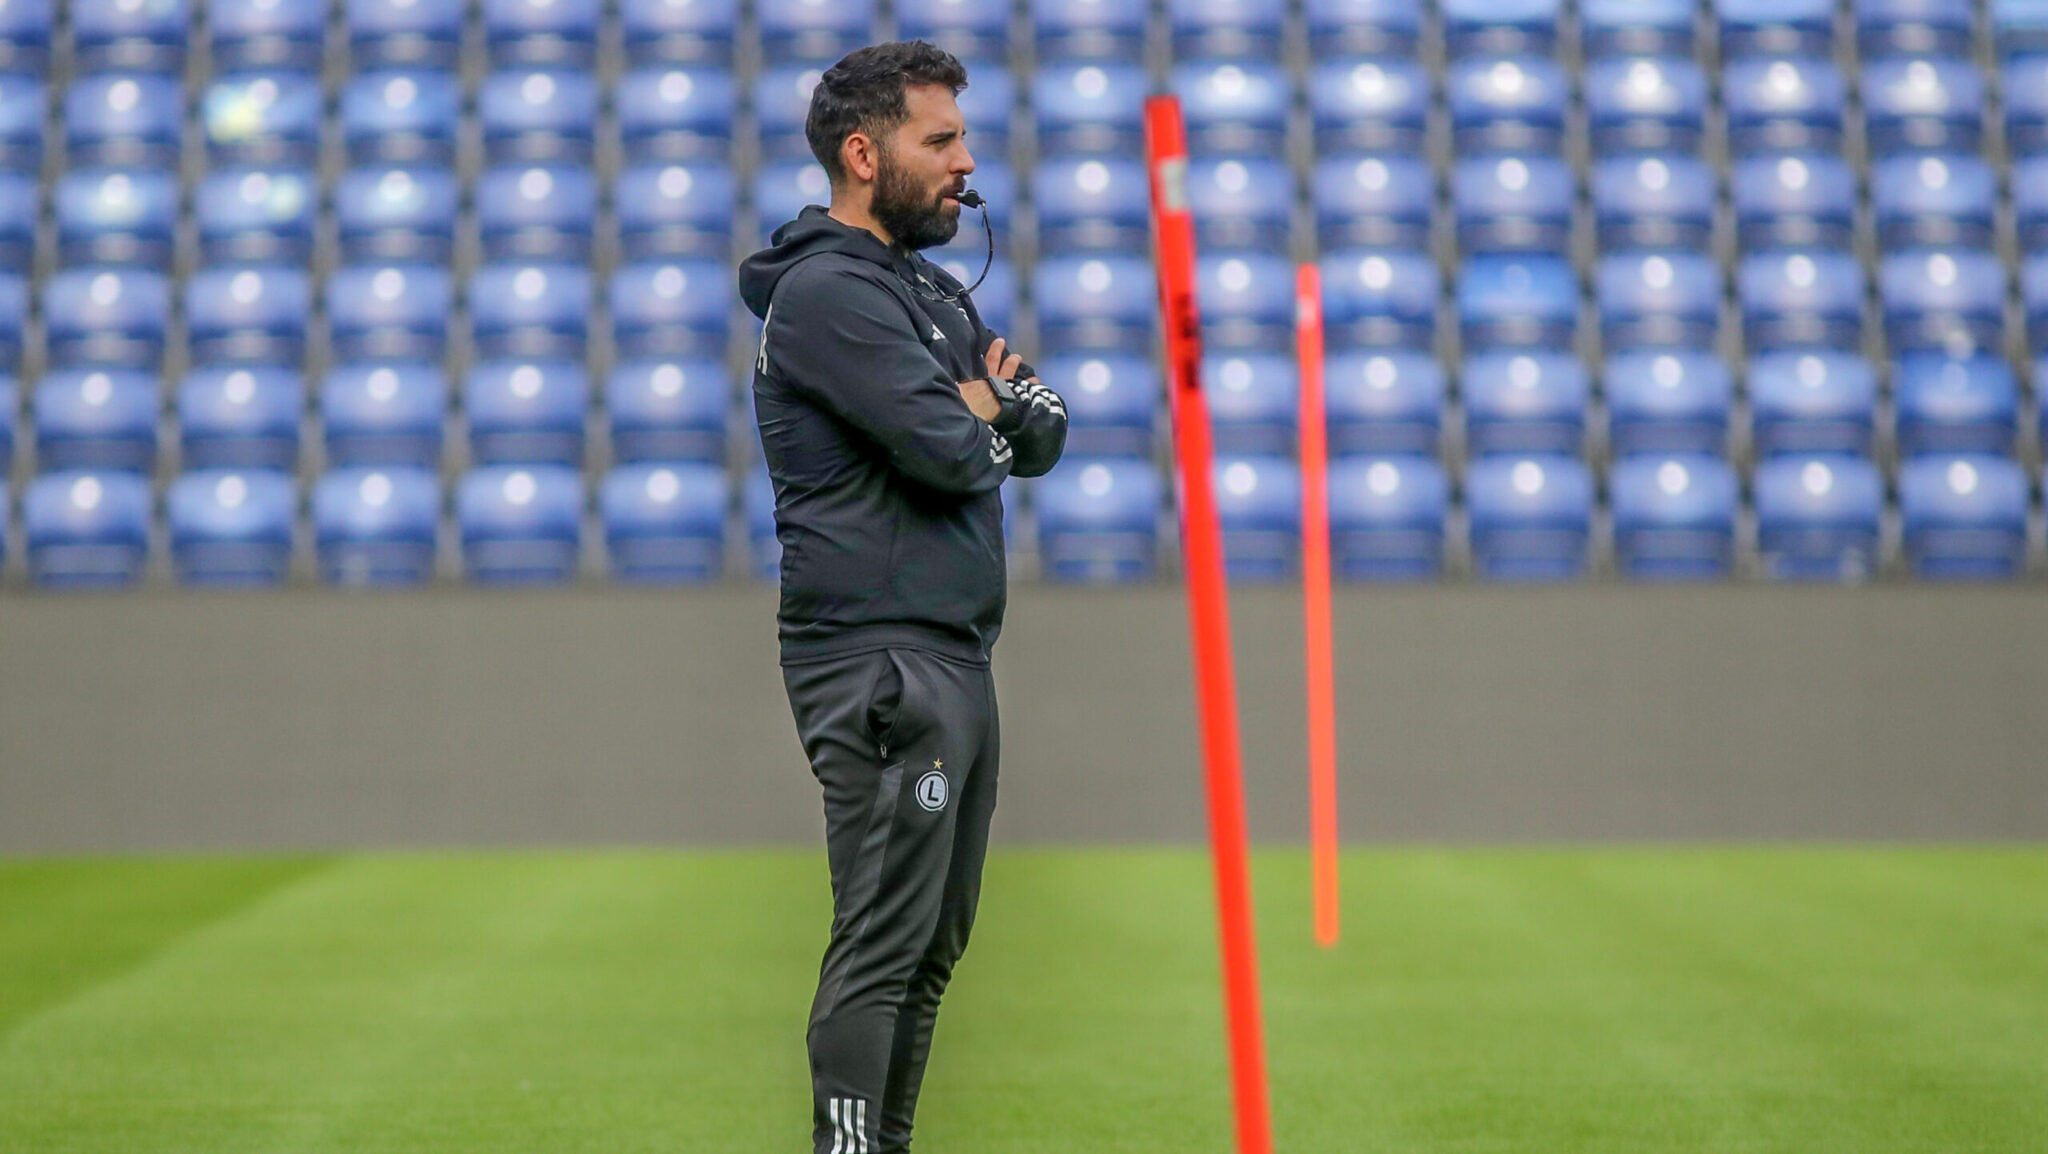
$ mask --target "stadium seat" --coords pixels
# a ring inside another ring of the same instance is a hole
[[[1167,89],[1181,99],[1189,150],[1195,155],[1268,156],[1285,154],[1288,116],[1293,106],[1292,75],[1279,63],[1227,58],[1227,60],[1188,60],[1173,67]]]
[[[1994,44],[2002,55],[2011,56],[2035,54],[2048,50],[2048,8],[2038,0],[1990,0],[1988,6]]]
[[[574,579],[578,566],[584,503],[583,479],[580,470],[554,465],[499,465],[477,468],[460,479],[455,496],[456,518],[466,573],[475,584],[512,585],[560,583]]]
[[[628,166],[616,178],[613,191],[622,255],[627,259],[671,256],[725,259],[732,245],[731,224],[736,209],[737,195],[733,170],[723,163],[657,163]]]
[[[220,363],[298,365],[305,355],[308,328],[313,317],[313,295],[310,277],[303,269],[281,265],[227,265],[200,269],[186,281],[184,298],[185,325],[193,363],[200,365]]]
[[[179,74],[184,68],[193,10],[188,0],[161,0],[147,4],[129,0],[71,0],[68,5],[73,49],[73,68],[79,73],[131,70]]]
[[[1848,83],[1831,59],[1814,56],[1757,56],[1733,60],[1724,68],[1722,88],[1730,145],[1735,156],[1772,151],[1833,152],[1839,148],[1847,115]]]
[[[580,363],[518,360],[481,362],[471,368],[463,386],[463,405],[472,459],[481,465],[539,463],[581,467],[591,383]]]
[[[1226,574],[1231,581],[1266,582],[1280,580],[1296,572],[1299,558],[1302,507],[1300,470],[1293,460],[1281,455],[1221,455],[1212,462],[1212,481],[1222,532]]]
[[[1999,183],[1990,165],[1976,155],[1922,155],[1893,156],[1874,165],[1871,175],[1871,196],[1880,247],[1890,249],[1920,246],[1992,247]],[[2015,180],[2015,202],[2026,199]],[[2025,209],[2020,209],[2023,233]]]
[[[1134,157],[1102,156],[1072,156],[1049,159],[1035,166],[1032,175],[1032,201],[1038,212],[1038,233],[1042,250],[1054,254],[1079,250],[1107,250],[1137,253],[1148,251],[1150,199],[1149,177],[1142,162]]]
[[[1460,376],[1460,393],[1464,402],[1467,445],[1474,454],[1578,454],[1583,446],[1591,391],[1588,375],[1579,359],[1570,353],[1530,351],[1506,352],[1482,352],[1466,357]]]
[[[207,173],[194,188],[192,214],[197,231],[203,263],[267,263],[302,264],[312,257],[320,199],[318,175],[311,169],[230,168]]]
[[[1541,454],[1484,456],[1468,466],[1465,484],[1474,572],[1488,581],[1562,581],[1582,577],[1588,564],[1595,489],[1591,473],[1577,457]]]
[[[805,131],[812,93],[822,74],[823,66],[816,63],[791,63],[763,69],[755,77],[752,89],[752,104],[761,154],[765,159],[777,161],[802,160],[812,157]]]
[[[1553,153],[1561,151],[1571,91],[1571,81],[1557,63],[1545,56],[1475,56],[1454,61],[1448,68],[1445,83],[1455,148],[1462,154],[1496,151]]]
[[[1609,355],[1602,373],[1603,392],[1607,402],[1610,439],[1615,453],[1623,456],[1642,453],[1722,454],[1730,426],[1734,391],[1732,375],[1723,359],[1710,352],[1672,349],[1620,352]]]
[[[1649,454],[1626,457],[1614,465],[1609,482],[1617,570],[1626,578],[1642,581],[1716,580],[1726,577],[1732,568],[1736,523],[1741,503],[1739,481],[1732,467],[1719,455],[1699,454],[1670,455]]]
[[[60,260],[67,264],[129,265],[168,271],[174,251],[180,195],[177,173],[167,170],[86,168],[69,171],[57,180],[51,196]],[[35,200],[28,200],[26,224],[32,228],[36,213]]]
[[[326,583],[348,586],[393,586],[421,584],[433,577],[443,497],[438,475],[429,469],[405,466],[349,466],[332,470],[321,477],[311,493],[312,520],[321,574]]]
[[[342,10],[356,69],[386,66],[402,66],[453,70],[458,63],[466,6],[464,0],[345,0]]]
[[[1876,421],[1877,380],[1874,368],[1860,356],[1850,353],[1813,350],[1759,354],[1749,365],[1748,382],[1755,448],[1758,455],[1869,452]]]
[[[813,161],[787,161],[760,165],[755,175],[751,198],[762,244],[766,244],[774,231],[784,223],[795,219],[805,206],[828,203],[830,191],[829,179],[822,166]]]
[[[479,266],[471,279],[468,295],[475,348],[481,356],[581,359],[584,352],[588,322],[594,301],[591,274],[585,266],[554,263],[492,263]]]
[[[1859,581],[1874,575],[1880,565],[1884,483],[1878,469],[1865,457],[1842,454],[1777,456],[1765,459],[1757,466],[1754,487],[1759,550],[1765,575],[1776,580]]]
[[[324,0],[211,0],[204,6],[213,67],[226,71],[272,68],[286,68],[316,71],[322,66],[328,7]]]
[[[635,65],[658,63],[729,62],[739,21],[739,0],[690,0],[686,4],[669,0],[619,0],[618,15],[628,59]]]
[[[424,363],[389,362],[343,364],[331,370],[322,382],[319,397],[326,455],[330,463],[341,466],[411,466],[427,469],[438,468],[442,453],[450,387],[438,366]]]
[[[2020,251],[2026,253],[2048,250],[2048,156],[2028,157],[2013,164],[2009,170],[2015,222]]]
[[[73,469],[150,473],[157,458],[157,438],[161,406],[158,381],[153,373],[138,370],[94,369],[57,369],[46,374],[33,390],[32,406],[38,469],[45,471]]]
[[[350,160],[357,164],[398,164],[448,166],[454,163],[462,98],[460,84],[454,73],[411,69],[359,73],[342,88],[339,106],[340,126]]]
[[[1309,48],[1316,58],[1352,58],[1378,55],[1396,58],[1417,58],[1424,20],[1424,0],[1304,0],[1303,8]]]
[[[225,468],[295,471],[307,396],[306,380],[296,369],[270,366],[209,366],[192,370],[178,386],[176,400],[182,464],[186,469]]]
[[[1912,249],[1890,254],[1880,264],[1878,281],[1883,303],[1887,337],[1894,352],[1935,349],[1960,357],[1980,349],[2003,349],[2007,277],[2000,257],[1985,248]]]
[[[1216,349],[1291,349],[1294,341],[1294,264],[1286,257],[1269,253],[1204,253],[1197,260],[1197,288],[1205,346]]]
[[[337,269],[329,279],[327,295],[330,339],[335,355],[343,360],[400,360],[439,361],[446,347],[454,302],[452,282],[446,270],[435,264],[350,264]]]
[[[1082,58],[1120,58],[1137,62],[1142,56],[1150,7],[1144,0],[1028,0],[1029,26],[1034,30],[1039,60],[1060,60]]]
[[[2003,356],[1990,353],[1961,358],[1925,353],[1910,353],[1900,357],[1895,365],[1893,387],[1899,449],[1904,456],[1932,453],[1983,453],[2003,455],[2013,452],[2018,431],[2020,394],[2017,376]]]
[[[10,375],[0,375],[0,479],[11,476],[18,435],[17,428],[20,409],[20,390],[17,381]],[[4,516],[7,497],[4,488],[0,488],[0,516]],[[5,528],[0,526],[0,540],[5,538]],[[0,555],[0,562],[4,562],[4,555]]]
[[[20,360],[29,312],[29,290],[27,278],[10,273],[0,271],[0,373],[14,372]]]
[[[2030,481],[2017,461],[2003,455],[1961,454],[1920,457],[1902,464],[1899,476],[1899,499],[1904,559],[1915,577],[1925,580],[2008,580],[2023,575],[2027,566]]]
[[[1859,48],[1865,60],[1890,56],[1967,56],[1973,49],[1975,3],[1971,0],[1855,0],[1853,10]]]
[[[47,70],[56,21],[56,0],[13,0],[4,7],[0,7],[0,70],[25,76],[43,77]]]
[[[1016,273],[1010,262],[998,256],[987,268],[987,277],[980,287],[973,290],[972,298],[985,326],[1000,334],[1014,334],[1013,323],[1019,294]],[[981,274],[985,258],[981,253],[966,258],[956,249],[934,250],[926,255],[964,286],[971,286]]]
[[[1586,111],[1591,143],[1597,156],[1643,151],[1695,152],[1704,138],[1710,91],[1705,73],[1688,57],[1637,57],[1598,59],[1588,64],[1584,77]]]
[[[182,86],[173,77],[152,73],[102,73],[82,76],[72,82],[63,99],[62,118],[69,163],[74,166],[101,165],[124,167],[172,168],[178,163],[183,127],[184,96]]]
[[[1291,353],[1211,353],[1203,358],[1201,379],[1213,430],[1214,449],[1217,454],[1288,456],[1295,452],[1298,438],[1299,388],[1295,359]]]
[[[517,161],[591,163],[593,154],[601,97],[594,72],[563,69],[522,69],[488,73],[479,87],[476,106],[488,158],[497,163]]]
[[[1497,252],[1568,252],[1570,247],[1573,213],[1577,198],[1575,179],[1570,165],[1559,157],[1527,154],[1493,154],[1459,159],[1451,171],[1451,198],[1460,249],[1467,254]]]
[[[1325,403],[1329,451],[1334,455],[1434,455],[1438,452],[1447,390],[1443,368],[1435,356],[1425,352],[1387,350],[1358,350],[1330,355],[1325,366]]]
[[[1431,220],[1436,200],[1436,178],[1426,157],[1393,155],[1325,156],[1317,160],[1310,183],[1320,245],[1326,249],[1365,247],[1426,249],[1429,243]]]
[[[206,469],[184,473],[169,485],[164,501],[172,566],[180,582],[196,586],[234,588],[274,586],[283,583],[290,569],[298,501],[296,482],[288,473],[264,469]]]
[[[1150,260],[1135,257],[1070,255],[1044,258],[1034,268],[1032,298],[1037,302],[1040,337],[1047,352],[1087,350],[1153,352],[1156,289]]]
[[[482,21],[490,57],[495,66],[536,65],[544,66],[589,67],[595,63],[600,29],[605,7],[602,0],[482,0],[481,9]]]
[[[732,377],[721,358],[712,357],[622,361],[612,369],[605,388],[605,401],[610,423],[612,457],[620,463],[699,460],[718,463],[724,460],[733,385]]]
[[[638,163],[665,160],[725,159],[732,145],[732,125],[737,109],[737,93],[733,73],[720,68],[673,65],[637,68],[623,74],[617,82],[615,105],[625,156]]]
[[[969,0],[896,0],[893,6],[899,38],[923,39],[951,53],[969,65],[971,72],[978,72],[976,64],[985,61],[998,67],[1002,66],[1007,55],[1013,5],[973,3]],[[970,75],[974,84],[982,83],[982,76]]]
[[[1475,350],[1504,346],[1570,349],[1574,341],[1579,302],[1578,279],[1568,258],[1548,255],[1480,255],[1466,260],[1460,271],[1456,296],[1466,347]]]
[[[583,261],[589,259],[599,202],[598,180],[592,169],[578,165],[501,165],[487,169],[477,177],[474,194],[482,254],[485,260],[552,259]]]
[[[1850,166],[1841,157],[1821,152],[1750,157],[1737,161],[1730,174],[1730,190],[1741,247],[1748,252],[1777,247],[1848,249],[1853,239],[1857,178]]]
[[[1134,63],[1111,61],[1075,61],[1042,64],[1033,78],[1030,103],[1036,115],[1038,147],[1042,156],[1053,157],[1068,153],[1143,155],[1143,101],[1152,88],[1144,68]]]
[[[1580,25],[1584,54],[1590,59],[1619,56],[1690,57],[1694,54],[1696,0],[1579,0]]]
[[[1156,569],[1157,537],[1163,490],[1159,473],[1149,459],[1130,457],[1074,457],[1064,460],[1061,467],[1034,483],[1032,493],[1038,532],[1038,553],[1045,576],[1057,582],[1130,582],[1148,580]]]
[[[1325,59],[1314,65],[1306,84],[1317,152],[1322,155],[1380,151],[1420,154],[1425,142],[1433,85],[1429,69],[1411,56],[1384,56],[1361,59]]]
[[[2007,148],[2014,157],[2026,157],[2048,151],[2048,50],[2008,59],[2003,67],[2001,94],[2005,115]]]
[[[1444,468],[1432,455],[1349,456],[1332,462],[1329,472],[1329,516],[1332,568],[1338,578],[1355,581],[1413,581],[1434,579],[1442,569],[1450,486]]]
[[[149,480],[133,473],[64,470],[44,473],[28,483],[22,496],[22,517],[30,578],[45,588],[76,589],[112,588],[132,585],[141,579],[148,559],[153,500]]]
[[[342,259],[363,262],[393,261],[439,264],[448,260],[453,251],[462,187],[453,169],[438,167],[376,166],[345,169],[334,188],[333,207]]]
[[[1563,0],[1440,0],[1447,51],[1454,58],[1473,55],[1526,53],[1547,56],[1556,50],[1559,25],[1563,18]]]
[[[1865,64],[1859,90],[1865,110],[1866,136],[1872,154],[1879,157],[1913,151],[1976,152],[1982,143],[1981,124],[1989,96],[1982,76],[1966,58],[1883,58]]]
[[[1018,108],[1019,90],[1016,78],[1000,58],[970,68],[968,87],[956,96],[967,130],[967,144],[980,165],[1005,161],[1009,154],[1013,131],[1013,121]]]
[[[2021,298],[2026,318],[2028,342],[2036,350],[2048,349],[2048,252],[2025,258],[2020,270]]]
[[[613,577],[622,581],[653,583],[713,582],[721,576],[730,487],[723,466],[702,462],[679,461],[623,464],[604,477],[599,494],[599,508]]]
[[[1330,253],[1320,262],[1326,337],[1332,348],[1359,347],[1400,347],[1426,349],[1432,347],[1441,285],[1436,260],[1423,251],[1366,249]]]
[[[772,584],[779,580],[781,549],[775,512],[775,497],[772,481],[764,464],[758,464],[747,473],[742,485],[741,498],[742,512],[749,548],[749,567],[756,580]]]
[[[24,275],[33,271],[37,226],[40,216],[42,192],[40,182],[34,177],[0,170],[0,271],[15,275]]]
[[[1165,396],[1159,369],[1150,355],[1055,355],[1044,358],[1037,366],[1042,380],[1063,398],[1069,411],[1066,451],[1078,458],[1100,456],[1148,457],[1154,452],[1159,415]]]
[[[44,82],[38,77],[0,72],[0,170],[35,175],[40,175],[44,152],[45,119],[49,101],[49,92]]]
[[[1186,186],[1190,207],[1194,215],[1198,247],[1201,251],[1258,250],[1287,253],[1296,198],[1294,174],[1285,161],[1269,157],[1200,158],[1189,162]]]
[[[169,280],[154,270],[84,265],[59,271],[46,282],[42,295],[46,342],[53,365],[90,364],[155,368],[162,358],[171,309]],[[5,315],[5,302],[0,300],[0,315]]]
[[[1719,23],[1722,54],[1730,59],[1754,55],[1804,53],[1825,55],[1833,51],[1836,0],[1714,0],[1714,11]]]
[[[217,75],[207,86],[200,98],[199,122],[210,165],[270,165],[309,166],[318,161],[325,100],[321,79],[315,72],[268,70]]]
[[[1852,350],[1860,347],[1865,290],[1863,268],[1853,256],[1843,252],[1808,250],[1758,252],[1742,259],[1737,270],[1738,295],[1748,347],[1757,350],[1812,346]]]
[[[1714,168],[1697,157],[1677,153],[1610,157],[1595,163],[1590,176],[1590,191],[1597,237],[1602,250],[1657,248],[1708,251],[1713,235],[1718,179]]]
[[[1722,299],[1722,279],[1719,263],[1704,253],[1667,250],[1636,250],[1608,254],[1600,260],[1595,272],[1595,291],[1604,343],[1610,351],[1649,347],[1710,349],[1715,342]]]
[[[615,344],[621,354],[630,357],[681,355],[715,355],[725,349],[731,312],[731,275],[724,261],[676,260],[639,262],[621,266],[612,275],[609,291]]]
[[[877,13],[875,0],[755,0],[753,6],[764,58],[767,62],[805,61],[827,66],[859,46],[873,42]]]

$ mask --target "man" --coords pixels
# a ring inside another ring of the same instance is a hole
[[[783,554],[779,629],[785,681],[799,735],[823,791],[835,916],[809,1023],[815,1154],[887,1154],[906,1150],[939,1002],[973,922],[997,783],[998,725],[989,662],[1007,601],[1001,482],[1050,470],[1065,445],[1065,406],[982,321],[957,280],[917,254],[955,236],[972,162],[956,97],[968,79],[959,61],[929,43],[880,44],[853,52],[825,73],[812,94],[806,136],[831,180],[831,207],[809,206],[740,268],[741,296],[764,324],[753,383]]]

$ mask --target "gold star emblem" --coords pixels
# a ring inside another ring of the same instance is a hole
[[[935,770],[939,769],[943,769],[944,764],[942,759],[935,759],[933,762],[933,767]]]

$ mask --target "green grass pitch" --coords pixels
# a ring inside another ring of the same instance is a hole
[[[28,1154],[770,1154],[808,1150],[803,1024],[829,900],[819,853],[556,853],[0,861],[0,1152]],[[1282,1154],[1656,1154],[2048,1152],[2048,847],[1995,849],[1372,850],[1345,859],[1346,942],[1327,954],[1310,944],[1305,854],[1262,852],[1257,873],[1277,1144]],[[979,928],[942,1018],[916,1146],[922,1154],[1223,1154],[1232,1143],[1206,857],[1192,851],[1005,851],[992,860]]]

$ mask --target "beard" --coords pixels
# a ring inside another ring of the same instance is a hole
[[[878,157],[877,176],[870,213],[896,242],[908,250],[917,251],[945,244],[955,237],[959,224],[958,209],[948,212],[948,199],[944,191],[930,196],[917,186],[913,177],[884,152]]]

